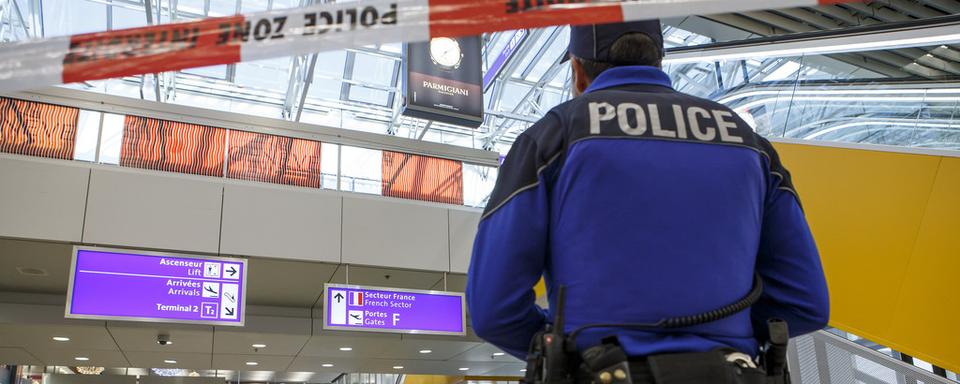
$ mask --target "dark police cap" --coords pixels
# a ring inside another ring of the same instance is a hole
[[[628,33],[637,32],[642,33],[650,37],[660,48],[661,58],[663,54],[663,40],[660,19],[640,21],[595,25],[572,26],[571,29],[568,53],[582,59],[601,62],[610,62],[609,53],[611,47],[617,39]],[[569,54],[563,60],[568,60]]]

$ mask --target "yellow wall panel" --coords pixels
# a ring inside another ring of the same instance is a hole
[[[902,283],[926,204],[936,176],[940,157],[805,145],[774,143],[785,165],[792,173],[821,254],[831,293],[831,325],[862,336],[887,334],[895,311],[891,295]]]
[[[900,291],[892,326],[886,340],[874,340],[900,350],[907,351],[917,357],[956,372],[960,371],[960,158],[943,158],[925,213],[903,286]]]

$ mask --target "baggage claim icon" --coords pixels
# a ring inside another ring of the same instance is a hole
[[[456,39],[445,37],[431,39],[429,45],[430,57],[433,63],[446,70],[453,70],[457,69],[461,66],[464,55],[459,42]]]

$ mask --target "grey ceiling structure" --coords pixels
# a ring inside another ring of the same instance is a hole
[[[552,27],[530,31],[485,92],[487,120],[476,130],[400,116],[400,44],[387,44],[307,55],[78,84],[71,87],[170,103],[178,103],[315,124],[506,152],[516,136],[553,106],[569,98],[569,68],[560,61],[569,34],[567,27]],[[801,60],[771,59],[730,62],[709,62],[667,67],[679,90],[717,99],[729,90],[750,86],[757,87],[773,80],[807,80],[813,72],[822,80],[871,80],[876,84],[911,79],[942,81],[960,75],[960,47],[936,46],[806,57]],[[206,17],[304,6],[321,0],[0,0],[0,40],[9,41],[137,26]],[[960,0],[886,0],[663,20],[667,46],[680,47],[829,30],[837,30],[934,18],[960,12]],[[484,35],[484,69],[490,65],[513,35],[512,30]],[[953,142],[942,148],[956,148]]]

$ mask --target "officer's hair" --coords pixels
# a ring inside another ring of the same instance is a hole
[[[617,39],[610,48],[609,56],[610,62],[602,62],[573,57],[579,62],[587,76],[591,81],[608,69],[620,66],[642,65],[649,66],[660,67],[662,62],[661,47],[651,38],[645,34],[637,32],[632,32],[624,35]]]

